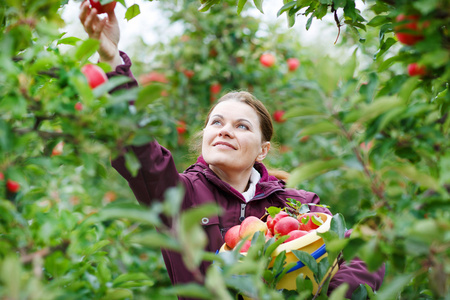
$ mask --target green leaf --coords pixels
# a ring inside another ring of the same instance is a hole
[[[277,17],[278,17],[283,13],[289,10],[290,10],[293,6],[294,8],[297,3],[296,1],[293,1],[289,2],[281,7],[281,8],[277,13]]]
[[[132,299],[133,297],[133,293],[131,290],[127,289],[117,288],[119,289],[108,289],[108,290],[105,296],[100,299],[107,300],[111,300],[128,299]]]
[[[135,102],[135,106],[138,111],[144,109],[145,107],[161,97],[161,93],[164,89],[164,85],[157,83],[153,83],[149,85],[148,85],[141,89]]]
[[[339,159],[326,160],[328,161],[317,160],[312,162],[306,163],[299,167],[293,170],[289,179],[288,184],[289,187],[294,187],[299,185],[304,181],[315,177],[319,175],[334,169],[338,168],[343,165],[343,161]]]
[[[296,250],[292,250],[292,253],[306,266],[315,274],[318,273],[318,264],[316,260],[308,253],[304,251]]]
[[[288,109],[285,113],[284,117],[287,119],[298,117],[326,117],[326,114],[315,109],[310,107],[300,106],[301,107],[296,107]]]
[[[261,13],[265,13],[263,11],[263,0],[253,0],[256,7]]]
[[[113,280],[113,286],[116,287],[123,287],[123,283],[124,284],[131,281],[133,282],[140,281],[144,281],[148,283],[151,279],[149,276],[144,273],[125,273],[127,274],[122,274],[117,277]]]
[[[213,5],[220,3],[220,0],[206,0],[208,1],[204,1],[198,10],[201,12],[205,12],[209,10]]]
[[[342,239],[345,237],[346,227],[345,219],[341,213],[336,213],[332,218],[330,226],[330,230],[331,230],[337,233],[340,239]]]
[[[85,256],[89,256],[95,253],[102,248],[110,244],[111,242],[108,240],[103,240],[98,242],[84,250],[84,254]]]
[[[131,6],[127,8],[125,15],[125,19],[128,21],[132,19],[138,15],[140,14],[140,8],[138,4],[134,4]]]
[[[437,179],[416,169],[414,165],[410,165],[404,164],[405,165],[398,166],[394,166],[388,167],[389,169],[394,171],[404,176],[419,185],[430,188],[436,191],[440,191],[442,189],[439,184]]]
[[[115,76],[111,78],[110,78],[103,84],[97,87],[93,90],[94,96],[94,97],[98,98],[103,95],[115,88],[123,84],[131,81],[130,77],[124,76]]]
[[[135,204],[131,205],[112,205],[103,208],[96,214],[92,215],[84,221],[84,224],[88,225],[107,220],[122,219],[126,219],[145,224],[156,226],[160,226],[161,222],[159,216],[157,212]]]
[[[325,120],[320,122],[312,124],[308,126],[305,126],[300,132],[302,136],[318,134],[329,133],[341,133],[341,129],[335,124],[327,120]]]
[[[85,39],[77,49],[75,55],[76,60],[81,61],[81,64],[85,63],[88,59],[90,57],[94,54],[95,54],[98,49],[100,44],[100,40],[90,39]]]
[[[329,297],[329,300],[339,300],[346,299],[346,293],[349,287],[349,285],[348,283],[344,283],[340,285],[335,289],[333,290]],[[367,299],[365,298],[357,298],[363,300]],[[352,296],[352,300],[354,300],[353,298]]]
[[[368,105],[360,107],[359,109],[349,113],[344,119],[344,122],[349,123],[355,122],[363,123],[373,119],[397,107],[405,106],[405,103],[400,99],[394,96],[390,97],[389,96],[381,98]]]
[[[237,13],[239,16],[242,11],[244,7],[247,2],[247,0],[240,0],[238,2],[237,9]]]
[[[388,16],[382,15],[378,15],[373,18],[367,23],[367,26],[376,27],[388,22],[390,22],[390,18]]]
[[[125,159],[125,163],[126,167],[133,177],[135,177],[137,174],[141,166],[140,162],[137,157],[135,153],[133,151],[129,151],[124,154]]]
[[[365,243],[359,250],[358,256],[365,262],[369,271],[373,272],[379,269],[380,266],[384,263],[385,259],[385,258],[380,248],[379,242],[374,238],[372,238],[372,239]]]
[[[58,40],[57,45],[70,45],[75,46],[79,41],[80,43],[81,39],[76,37],[69,37],[65,38]]]
[[[397,274],[395,278],[388,282],[384,283],[373,299],[377,300],[392,299],[396,299],[401,291],[402,291],[404,287],[408,285],[414,277],[414,275],[412,274]]]
[[[172,237],[166,235],[162,233],[155,231],[147,231],[142,233],[136,234],[130,237],[130,242],[138,244],[156,249],[162,248],[177,251],[181,251],[182,249],[181,245],[179,244],[177,240]]]

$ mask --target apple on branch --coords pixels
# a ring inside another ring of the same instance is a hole
[[[292,72],[296,70],[300,65],[300,61],[296,58],[288,58],[287,60],[288,70]]]
[[[85,64],[81,69],[81,71],[85,76],[91,89],[93,89],[99,86],[107,81],[108,79],[105,73],[102,68],[101,69],[98,65],[90,64]]]
[[[260,56],[260,63],[265,67],[271,67],[275,64],[276,58],[275,60],[275,56],[269,53],[265,53]]]
[[[8,179],[6,183],[6,187],[8,191],[12,193],[16,193],[18,192],[20,188],[20,184],[17,182],[10,179]]]
[[[285,111],[283,110],[276,110],[273,114],[273,116],[274,120],[278,123],[282,123],[286,121],[286,119],[284,117]]]

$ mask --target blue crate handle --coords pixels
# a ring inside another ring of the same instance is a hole
[[[326,253],[326,245],[324,244],[311,254],[312,257],[317,260],[320,257]],[[288,271],[285,273],[289,273],[297,270],[305,266],[301,261],[299,261],[296,266],[293,267]]]

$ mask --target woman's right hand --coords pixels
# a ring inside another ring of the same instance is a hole
[[[116,17],[114,11],[109,12],[106,18],[101,18],[97,15],[97,11],[95,8],[91,8],[88,0],[82,2],[80,8],[81,12],[80,13],[79,18],[85,30],[89,36],[89,38],[100,40],[100,46],[98,52],[100,57],[100,61],[110,64],[113,69],[122,63],[122,61],[119,54],[118,45],[120,38],[120,28]]]

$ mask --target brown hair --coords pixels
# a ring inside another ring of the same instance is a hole
[[[245,91],[234,91],[226,94],[219,99],[216,104],[211,107],[206,117],[204,127],[206,127],[208,123],[210,115],[216,105],[222,102],[231,100],[235,100],[246,104],[253,108],[257,114],[259,118],[263,141],[271,141],[274,132],[272,120],[271,116],[264,104],[254,96],[250,93]],[[289,173],[281,170],[272,170],[268,169],[269,175],[275,176],[277,178],[282,180],[287,181],[289,177]],[[202,136],[202,132],[200,132],[194,136],[194,139],[197,140],[191,147],[191,149],[198,153],[201,147],[199,141]]]
[[[204,126],[206,127],[211,113],[217,104],[226,101],[231,100],[235,100],[246,104],[253,108],[257,114],[259,118],[263,141],[270,141],[273,135],[273,125],[272,120],[270,114],[264,104],[254,96],[250,93],[245,91],[237,91],[235,92],[230,92],[221,97],[214,106],[212,106],[207,115]]]

